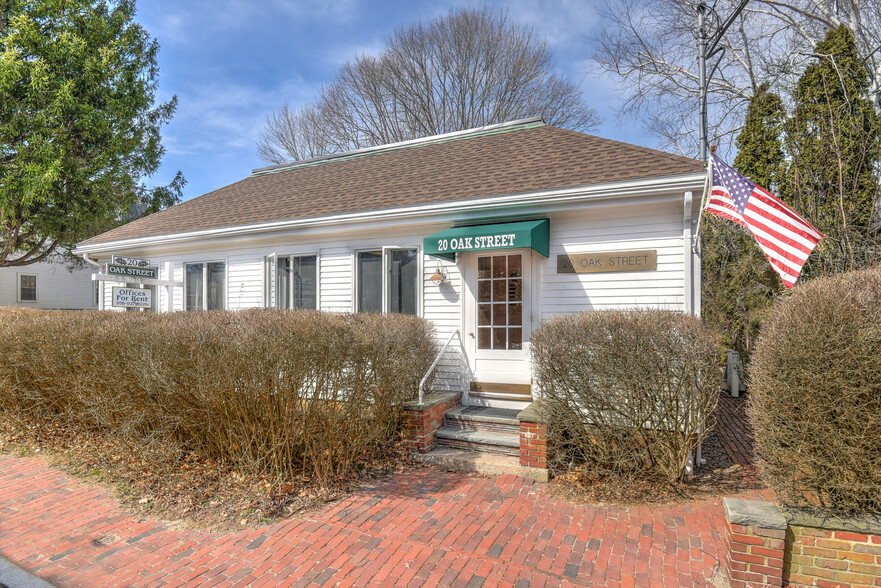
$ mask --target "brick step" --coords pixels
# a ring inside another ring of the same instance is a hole
[[[520,429],[517,415],[520,411],[516,409],[506,409],[472,406],[459,406],[445,412],[445,427],[452,429],[471,431],[481,431],[512,434],[519,436]]]
[[[446,426],[436,431],[436,437],[438,445],[445,447],[498,455],[505,455],[515,457],[520,457],[520,436],[514,434],[483,431],[478,431],[457,429]]]

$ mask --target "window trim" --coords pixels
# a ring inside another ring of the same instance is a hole
[[[16,272],[16,286],[17,302],[22,303],[39,303],[39,292],[40,288],[39,283],[39,275],[37,274],[21,272]],[[34,300],[25,300],[21,298],[22,290],[21,277],[32,276],[34,277]]]
[[[359,298],[360,292],[358,286],[360,277],[359,272],[358,254],[362,252],[370,252],[381,251],[382,260],[381,303],[381,314],[390,314],[389,307],[389,265],[391,257],[387,252],[394,250],[415,250],[417,266],[415,280],[416,304],[416,312],[415,316],[422,317],[423,313],[423,280],[424,262],[421,245],[390,245],[377,247],[364,247],[354,249],[352,255],[353,270],[352,291],[352,308],[354,313],[362,312],[359,308]]]
[[[293,274],[293,259],[303,257],[315,257],[315,298],[316,306],[314,310],[320,310],[320,256],[318,250],[305,250],[307,251],[279,254],[273,253],[269,255],[265,256],[268,263],[272,264],[272,270],[274,278],[268,277],[273,282],[270,287],[273,291],[269,298],[272,303],[265,306],[277,309],[281,309],[279,305],[279,284],[278,263],[281,258],[288,258],[291,262],[291,271]],[[288,293],[292,305],[294,300],[294,280],[290,278],[288,286]],[[303,310],[292,306],[289,310]],[[267,279],[266,272],[264,272],[264,280]],[[269,262],[270,257],[273,261]]]
[[[229,306],[229,263],[228,258],[211,258],[198,261],[194,260],[182,262],[183,291],[182,300],[182,305],[183,311],[187,311],[187,297],[188,293],[187,282],[187,266],[190,265],[202,264],[202,308],[197,310],[208,311],[208,277],[207,272],[209,263],[224,263],[224,301],[223,308],[218,310],[228,310]]]

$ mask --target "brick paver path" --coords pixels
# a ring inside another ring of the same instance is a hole
[[[723,548],[723,512],[720,499],[649,508],[624,508],[578,505],[546,495],[542,485],[511,476],[485,478],[431,468],[403,472],[372,488],[365,488],[306,518],[288,520],[268,527],[231,532],[181,530],[164,521],[142,520],[122,512],[105,490],[84,485],[47,466],[41,458],[0,456],[0,555],[58,586],[310,586],[425,585],[534,587],[568,585],[615,586],[724,586],[719,558]],[[114,537],[107,545],[97,539],[107,534]]]
[[[742,395],[736,398],[732,397],[728,393],[723,391],[719,399],[716,428],[718,436],[726,452],[735,464],[743,466],[752,466],[754,461],[753,444],[754,440],[752,431],[749,427],[746,415],[746,396]]]

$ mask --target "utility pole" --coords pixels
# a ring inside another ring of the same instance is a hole
[[[721,60],[721,56],[707,76],[707,60],[724,53],[725,48],[718,45],[722,37],[750,0],[740,0],[736,8],[711,36],[708,36],[706,28],[706,15],[711,12],[718,22],[718,16],[713,8],[707,6],[706,2],[702,1],[698,3],[696,10],[698,14],[698,39],[699,47],[698,64],[699,68],[700,132],[700,157],[702,161],[707,161],[708,125],[707,98],[709,81],[712,77]]]
[[[707,86],[708,82],[706,76],[707,45],[708,41],[705,23],[705,14],[708,8],[705,2],[700,2],[697,7],[698,17],[698,26],[699,58],[698,65],[699,73],[700,129],[700,155],[701,161],[707,161],[708,122],[707,107]]]

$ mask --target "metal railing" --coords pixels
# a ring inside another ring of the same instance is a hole
[[[424,387],[430,375],[437,365],[449,346],[453,339],[459,336],[459,329],[456,329],[450,336],[421,380],[418,387],[418,401],[421,406],[424,401]]]

